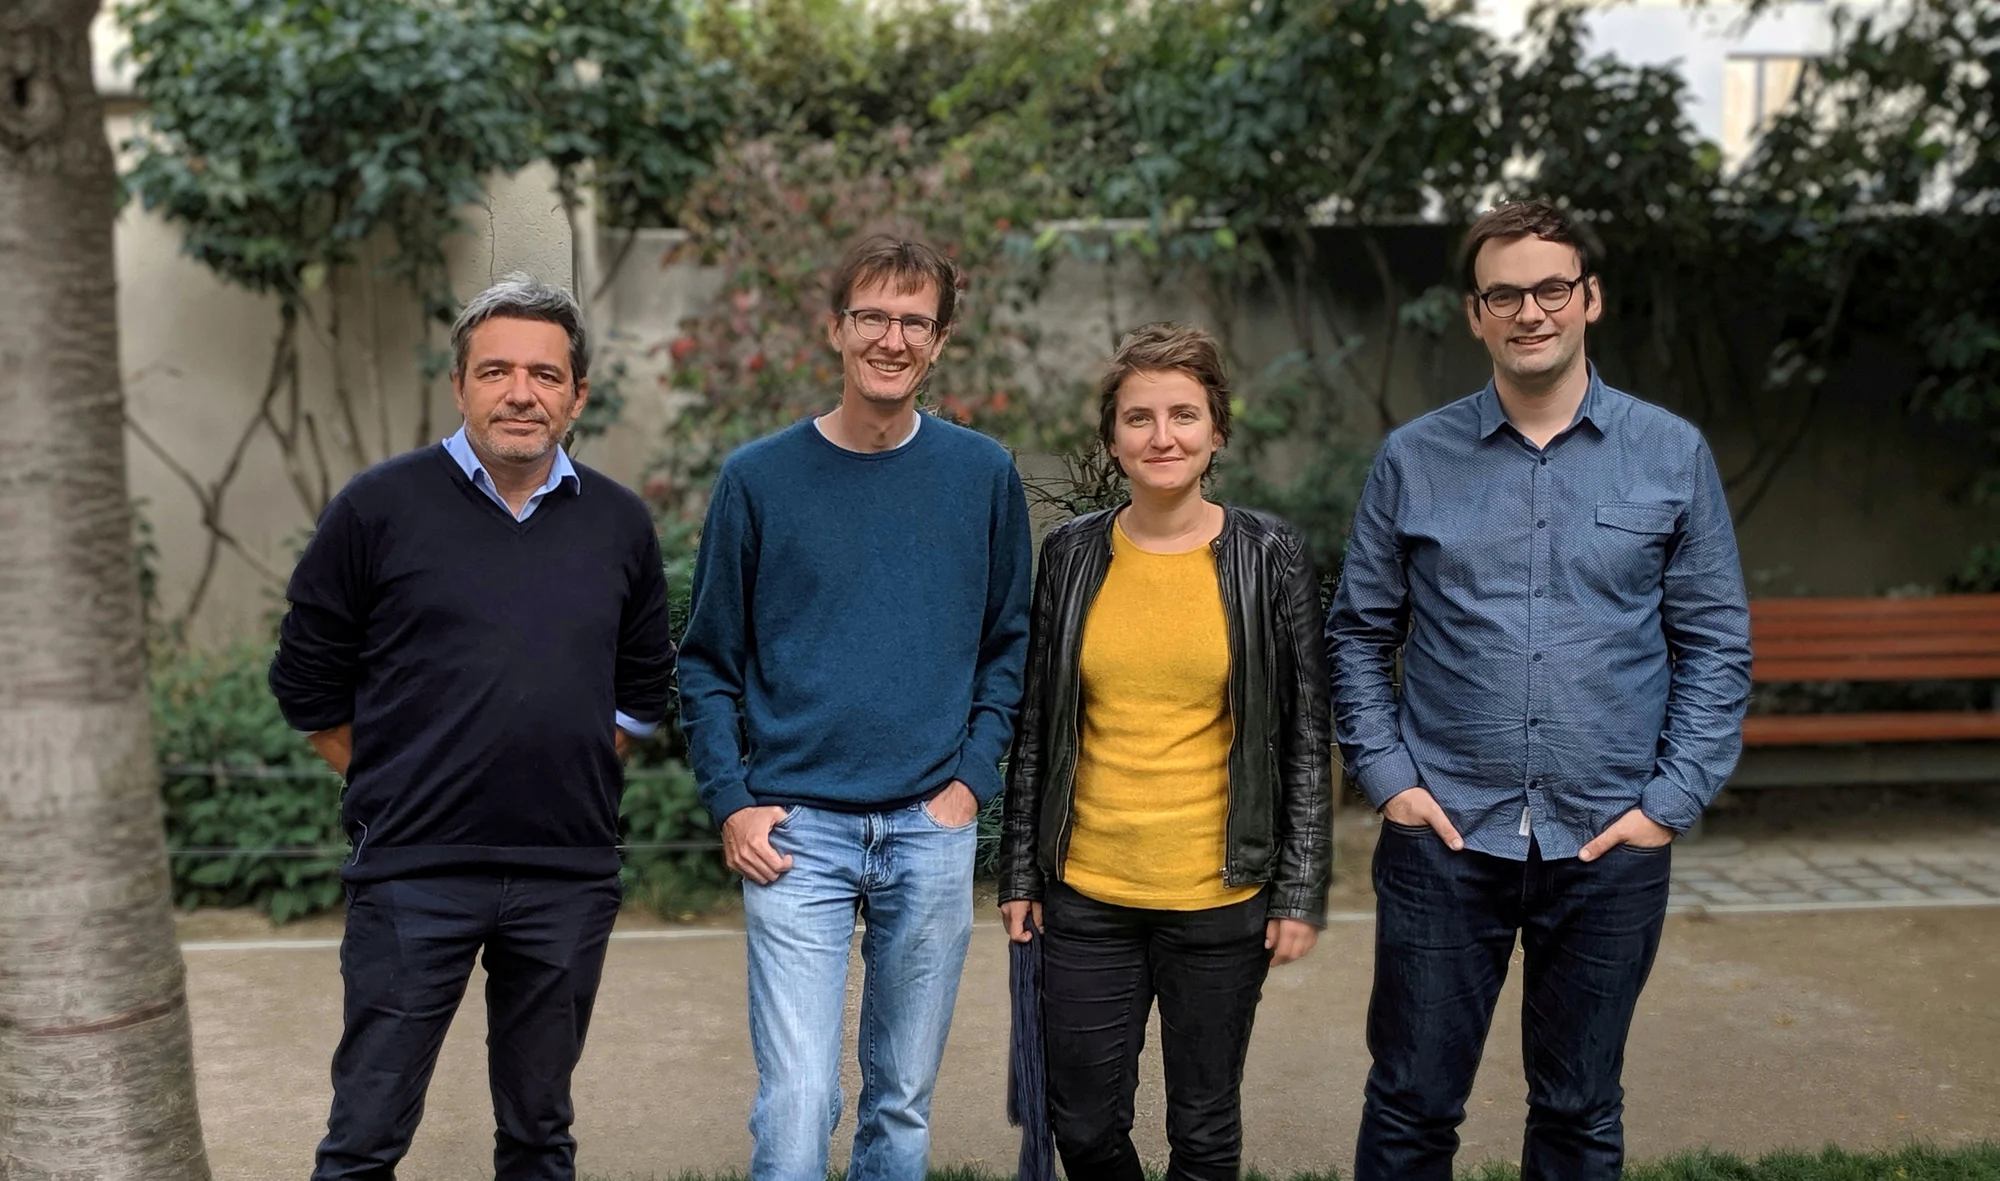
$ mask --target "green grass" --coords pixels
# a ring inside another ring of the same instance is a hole
[[[2000,1181],[2000,1144],[1948,1148],[1912,1147],[1885,1153],[1851,1153],[1830,1147],[1818,1153],[1778,1152],[1752,1160],[1729,1154],[1704,1151],[1681,1154],[1660,1161],[1628,1165],[1625,1181]],[[1013,1174],[960,1165],[931,1169],[928,1181],[1014,1181]],[[1516,1181],[1519,1174],[1515,1165],[1486,1164],[1460,1174],[1470,1181]],[[1243,1181],[1339,1181],[1344,1174],[1335,1171],[1302,1173],[1280,1178],[1249,1169]],[[741,1174],[683,1174],[654,1176],[645,1181],[745,1181]],[[598,1176],[584,1181],[634,1181],[638,1179]],[[838,1172],[829,1181],[843,1181]]]

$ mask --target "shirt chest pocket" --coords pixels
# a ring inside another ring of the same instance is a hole
[[[1666,555],[1678,521],[1679,507],[1670,504],[1604,501],[1595,505],[1595,524],[1590,533],[1590,549],[1584,578],[1601,583],[1605,589],[1626,595],[1643,595],[1658,589],[1663,578]]]

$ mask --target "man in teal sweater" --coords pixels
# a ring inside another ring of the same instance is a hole
[[[916,411],[915,398],[948,336],[956,301],[956,267],[924,244],[875,237],[851,251],[835,277],[826,332],[843,365],[844,387],[838,408],[742,448],[728,459],[711,497],[679,661],[682,718],[702,799],[722,828],[727,864],[745,878],[751,1036],[761,1082],[752,1114],[752,1181],[824,1181],[831,1134],[841,1112],[840,1059],[848,961],[857,912],[865,921],[858,1120],[848,1175],[853,1181],[921,1181],[927,1171],[929,1108],[971,930],[976,813],[997,792],[1022,688],[1030,588],[1030,536],[1022,485],[1007,452],[989,438]]]

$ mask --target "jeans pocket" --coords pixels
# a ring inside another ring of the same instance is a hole
[[[1408,835],[1434,836],[1435,832],[1428,824],[1411,825],[1393,821],[1384,817],[1383,824],[1387,830]]]
[[[1629,843],[1622,843],[1615,847],[1635,854],[1649,856],[1654,856],[1667,853],[1672,847],[1672,841],[1668,843],[1656,846],[1640,846]]]
[[[772,825],[772,831],[777,831],[789,825],[805,811],[805,805],[795,804],[786,807],[784,815]]]
[[[929,825],[939,831],[950,833],[964,832],[976,828],[980,811],[976,810],[971,819],[960,825],[948,825],[939,820],[931,811],[927,800],[914,805],[915,809]]]

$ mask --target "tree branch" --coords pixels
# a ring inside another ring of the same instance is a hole
[[[1825,319],[1815,333],[1816,363],[1821,375],[1808,383],[1806,403],[1790,435],[1771,456],[1759,480],[1735,515],[1735,523],[1739,528],[1758,507],[1774,483],[1778,472],[1804,442],[1825,385],[1825,367],[1830,358],[1838,325],[1843,314],[1858,263],[1851,256],[1844,265]]]
[[[341,267],[328,266],[326,289],[329,303],[328,330],[334,400],[346,433],[347,453],[356,470],[367,467],[369,462],[364,439],[348,381],[343,335],[343,316],[340,279]]]
[[[627,229],[624,240],[605,272],[590,298],[592,303],[599,301],[608,293],[635,246],[640,230],[636,227]]]
[[[199,612],[211,585],[222,546],[228,546],[264,577],[282,585],[285,579],[252,553],[223,524],[224,499],[239,472],[250,443],[261,424],[274,423],[269,412],[295,356],[296,320],[291,314],[282,313],[283,321],[274,349],[272,365],[258,408],[238,436],[217,478],[206,485],[172,454],[141,424],[128,413],[123,417],[128,430],[189,488],[199,507],[201,523],[208,537],[197,577],[185,607],[173,618],[172,626],[183,627]]]
[[[382,457],[386,458],[395,453],[387,391],[380,358],[381,346],[381,325],[375,283],[371,275],[362,285],[368,328],[366,352],[366,362],[372,396],[376,405]]]
[[[1401,323],[1401,295],[1387,257],[1372,231],[1364,230],[1361,235],[1363,244],[1373,262],[1384,300],[1383,335],[1378,378],[1374,393],[1374,403],[1384,435],[1394,429],[1397,423],[1390,401],[1391,382]]]

